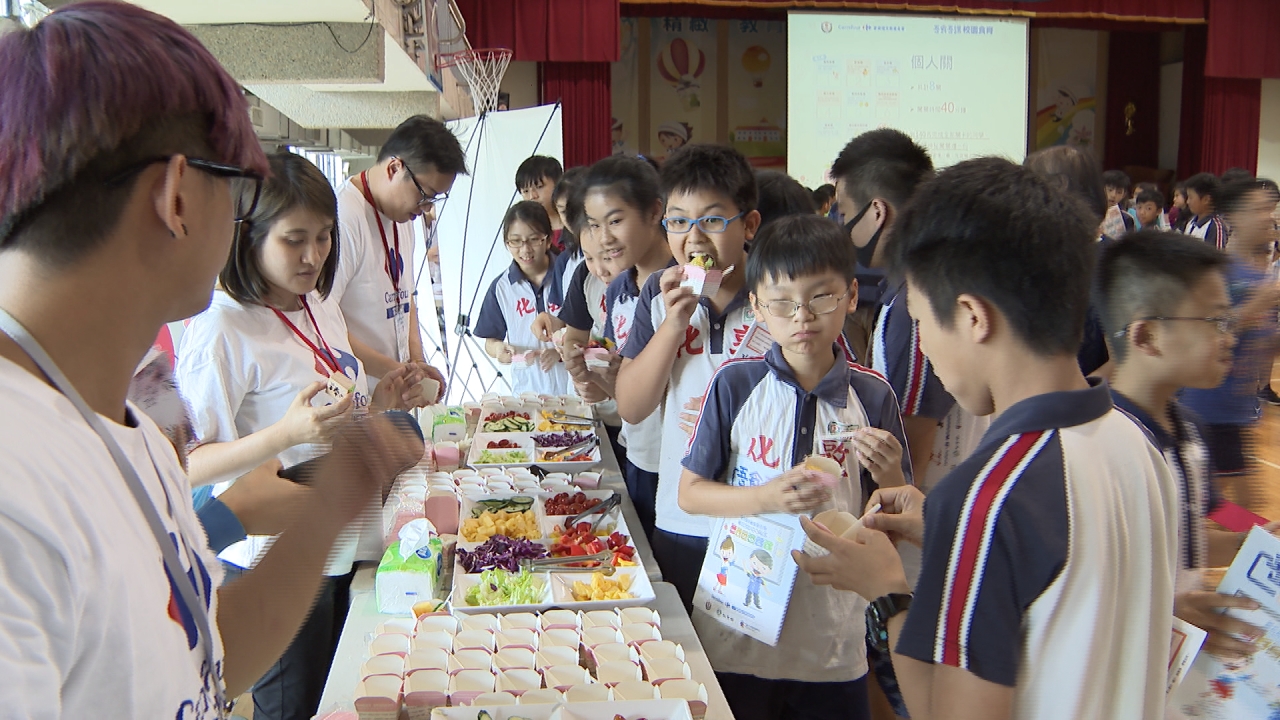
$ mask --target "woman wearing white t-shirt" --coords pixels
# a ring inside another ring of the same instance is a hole
[[[235,242],[209,309],[192,319],[182,338],[177,361],[178,385],[189,404],[198,445],[188,456],[193,484],[217,482],[222,485],[275,456],[287,468],[325,453],[332,433],[348,414],[410,407],[417,398],[417,380],[409,366],[385,377],[371,399],[363,366],[350,349],[346,325],[338,306],[324,302],[336,271],[339,247],[335,234],[336,198],[326,178],[307,160],[290,152],[269,156],[273,176],[263,184],[257,208]],[[254,687],[256,718],[310,718],[315,713],[346,608],[344,597],[354,559],[376,559],[382,548],[375,521],[370,528],[350,528],[335,546],[325,573],[331,578],[322,589],[312,613],[285,655]],[[231,546],[220,557],[241,568],[250,567],[269,539],[257,536]]]

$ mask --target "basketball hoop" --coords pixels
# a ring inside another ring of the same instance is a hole
[[[467,50],[439,55],[437,59],[437,69],[456,67],[469,87],[477,115],[496,110],[501,81],[512,57],[512,50],[503,48],[490,49]]]

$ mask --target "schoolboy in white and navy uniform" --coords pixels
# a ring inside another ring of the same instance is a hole
[[[762,458],[779,473],[801,463],[808,455],[826,455],[844,464],[845,446],[820,439],[829,425],[882,428],[891,432],[904,447],[906,442],[895,394],[881,375],[845,360],[845,349],[836,344],[831,347],[838,360],[812,392],[802,390],[776,342],[764,357],[731,360],[723,364],[712,379],[683,467],[704,478],[724,478],[733,470],[735,457],[746,455],[755,443],[769,443],[769,448],[760,448]],[[772,647],[726,627],[696,611],[693,619],[715,671],[773,679],[816,683],[812,703],[822,704],[837,685],[864,677],[868,670],[865,640],[865,599],[814,585],[805,573],[798,573],[777,647]],[[842,487],[833,493],[832,508],[860,515],[864,487],[875,487],[865,469],[858,478],[841,478]],[[903,453],[902,470],[909,483],[912,477],[909,456]]]
[[[939,426],[928,463],[917,469],[917,485],[926,492],[973,451],[989,423],[988,419],[975,417],[958,406],[951,394],[946,391],[920,346],[918,327],[907,311],[905,299],[905,280],[887,281],[881,300],[882,306],[872,333],[870,367],[884,375],[899,398],[903,416],[926,418],[937,421]]]
[[[1171,435],[1143,409],[1123,394],[1113,389],[1111,393],[1115,407],[1129,415],[1146,430],[1172,470],[1183,500],[1180,521],[1180,567],[1187,569],[1209,567],[1208,538],[1205,520],[1220,507],[1224,499],[1211,477],[1211,466],[1208,447],[1204,440],[1206,433],[1204,424],[1196,414],[1175,400],[1169,405],[1169,415],[1175,426],[1175,434]]]
[[[525,352],[539,348],[540,344],[530,328],[538,313],[547,312],[548,283],[546,278],[540,287],[534,287],[516,262],[512,261],[507,271],[495,278],[484,298],[473,333],[478,338],[504,340],[518,351]],[[514,391],[554,395],[566,394],[569,384],[568,375],[562,363],[558,363],[545,372],[536,362],[532,366],[516,361],[511,368],[512,376],[511,383]]]

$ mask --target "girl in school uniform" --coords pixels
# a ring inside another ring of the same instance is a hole
[[[554,254],[550,247],[551,223],[545,208],[533,201],[524,201],[511,206],[503,220],[504,242],[513,259],[511,265],[494,280],[485,297],[473,332],[476,337],[485,338],[485,351],[501,363],[511,365],[511,385],[514,393],[529,392],[552,395],[565,395],[569,385],[568,375],[553,344],[539,341],[532,330],[534,320],[547,310]]]
[[[181,340],[176,370],[178,385],[190,407],[193,428],[199,444],[189,454],[192,484],[216,483],[215,495],[230,486],[231,481],[275,456],[287,468],[326,453],[333,432],[352,415],[421,405],[415,372],[404,367],[384,378],[371,398],[365,370],[350,348],[346,323],[337,305],[323,301],[332,286],[339,253],[336,196],[324,175],[304,158],[287,152],[269,156],[272,177],[264,182],[246,226],[237,235],[210,307],[192,320]],[[324,573],[329,576],[305,625],[279,662],[254,686],[255,718],[311,718],[317,709],[346,609],[344,598],[355,559],[379,559],[382,544],[377,522],[347,528],[336,544]],[[270,539],[256,535],[226,549],[220,557],[237,568],[250,569]]]

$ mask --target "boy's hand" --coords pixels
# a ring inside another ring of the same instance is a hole
[[[904,486],[875,490],[867,504],[867,511],[877,504],[881,505],[880,511],[875,513],[865,512],[862,519],[863,527],[873,529],[887,534],[893,542],[904,541],[922,547],[924,526],[923,521],[923,509],[924,495],[916,486]]]
[[[535,319],[531,325],[531,331],[536,339],[542,342],[552,342],[552,335],[567,325],[564,322],[546,312],[541,312]]]
[[[1210,591],[1192,591],[1175,596],[1175,616],[1208,632],[1203,650],[1221,657],[1234,658],[1247,657],[1257,651],[1255,640],[1263,634],[1259,628],[1218,611],[1229,608],[1257,609],[1258,603],[1248,598],[1225,595]],[[1244,641],[1235,636],[1250,638]]]
[[[511,345],[504,343],[498,351],[495,358],[500,364],[511,364],[513,361],[513,356],[516,354],[515,349]]]
[[[679,427],[687,435],[692,436],[705,399],[705,395],[692,398],[684,405],[680,413],[679,420]]]
[[[828,585],[840,590],[855,592],[870,601],[891,593],[907,593],[911,591],[898,553],[889,537],[882,533],[864,528],[858,530],[854,538],[838,537],[802,515],[800,522],[809,539],[830,552],[828,556],[814,557],[792,549],[792,556],[798,566],[808,574],[815,585]]]
[[[690,288],[679,286],[684,279],[682,266],[676,265],[665,270],[660,279],[660,288],[666,310],[666,318],[663,323],[672,322],[678,327],[687,327],[697,307],[698,298]]]
[[[540,369],[544,372],[550,371],[555,365],[561,361],[561,357],[560,353],[555,347],[550,348],[545,348],[540,351],[538,362]]]
[[[802,513],[814,510],[830,500],[830,489],[818,480],[816,474],[800,465],[791,469],[760,487],[762,491],[763,512],[794,513]]]
[[[864,427],[857,430],[849,442],[861,465],[869,471],[877,484],[882,487],[893,487],[905,484],[905,477],[902,470],[902,446],[893,434],[883,429],[871,427]]]
[[[415,378],[413,382],[417,383],[424,379],[432,379],[439,383],[439,387],[436,398],[422,398],[423,406],[433,405],[443,399],[447,390],[447,381],[444,375],[438,369],[426,362],[410,362],[405,364],[415,370]]]

